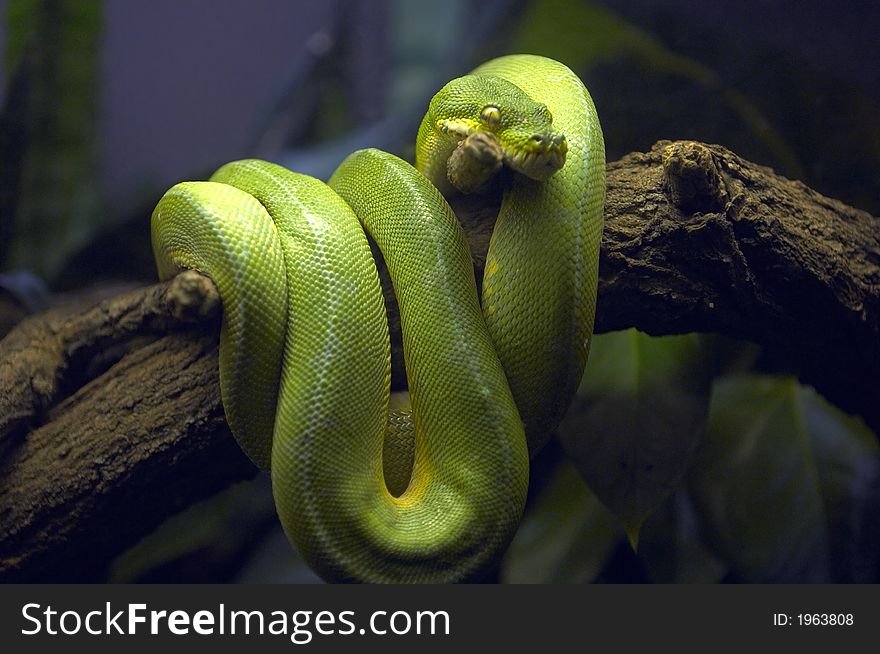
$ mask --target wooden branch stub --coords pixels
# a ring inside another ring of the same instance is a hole
[[[722,211],[728,198],[717,162],[710,149],[702,144],[694,142],[677,142],[666,147],[663,152],[662,161],[664,175],[663,180],[670,199],[674,205],[687,214],[714,212]]]

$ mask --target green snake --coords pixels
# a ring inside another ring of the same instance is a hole
[[[594,105],[582,81],[562,63],[533,55],[512,55],[492,60],[443,87],[433,98],[418,133],[416,167],[377,149],[360,150],[343,161],[327,184],[267,162],[247,159],[222,166],[207,182],[181,182],[164,194],[151,217],[152,243],[161,279],[189,267],[213,278],[224,306],[220,351],[221,396],[228,423],[241,447],[259,467],[270,471],[278,515],[289,540],[314,570],[329,581],[450,583],[474,578],[499,558],[518,527],[527,494],[530,457],[554,430],[573,396],[586,363],[594,318],[604,193],[604,143]],[[480,298],[464,233],[440,190],[453,193],[447,162],[464,139],[475,133],[490,133],[503,150],[503,165],[496,176],[504,191],[486,262]],[[410,405],[389,407],[390,352],[388,325],[378,275],[366,233],[377,245],[388,268],[399,304]]]

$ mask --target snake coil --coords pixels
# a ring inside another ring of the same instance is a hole
[[[604,144],[592,99],[577,76],[557,61],[530,55],[513,55],[490,61],[444,87],[432,100],[417,139],[417,170],[391,154],[371,149],[352,153],[326,183],[267,162],[248,160],[225,164],[207,182],[178,183],[162,197],[151,218],[152,241],[160,277],[168,278],[183,268],[197,269],[215,280],[224,306],[220,356],[221,393],[226,417],[239,444],[258,466],[270,471],[278,514],[288,538],[310,565],[327,580],[378,582],[448,582],[472,578],[501,554],[516,530],[527,495],[529,459],[559,423],[578,385],[588,354],[594,316],[604,193]],[[502,163],[514,172],[502,178],[505,189],[486,264],[480,301],[464,233],[441,192],[450,190],[446,163],[464,137],[479,132],[491,133],[503,147],[503,162],[491,162],[490,178]],[[389,411],[390,346],[383,298],[366,234],[378,245],[388,267],[400,307],[411,411]],[[385,442],[388,424],[414,439],[414,453],[396,454],[398,440]],[[386,481],[389,467],[403,467],[401,488],[392,494]]]

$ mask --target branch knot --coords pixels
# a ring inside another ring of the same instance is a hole
[[[218,290],[211,279],[193,270],[185,270],[172,279],[165,297],[170,314],[176,319],[185,322],[201,322],[216,315],[219,311],[221,305]]]
[[[698,142],[677,142],[668,146],[663,153],[662,161],[665,187],[672,203],[687,214],[719,212],[723,210],[727,197],[720,171],[713,155],[708,148]]]

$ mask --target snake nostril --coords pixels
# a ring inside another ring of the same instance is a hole
[[[543,141],[543,137],[539,134],[536,134],[532,136],[532,140],[536,142],[536,143],[540,143]]]

